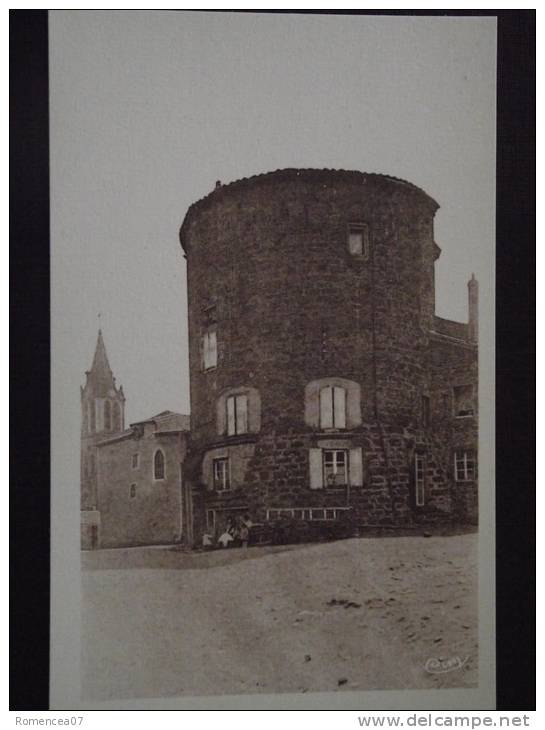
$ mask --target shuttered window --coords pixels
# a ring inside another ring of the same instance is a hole
[[[217,367],[217,338],[216,331],[211,331],[204,334],[202,342],[203,364],[204,370]]]
[[[326,486],[346,485],[348,482],[348,451],[339,449],[323,450],[324,466],[324,482]]]
[[[346,389],[336,386],[328,386],[320,390],[320,425],[322,429],[333,428],[343,429],[346,428]]]
[[[227,397],[227,431],[228,435],[233,435],[248,433],[248,398],[246,394]]]

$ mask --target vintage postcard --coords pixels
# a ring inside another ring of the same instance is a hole
[[[51,708],[111,708],[494,709],[494,279],[496,31],[495,18],[147,11],[53,11],[49,15],[52,233],[52,642]]]

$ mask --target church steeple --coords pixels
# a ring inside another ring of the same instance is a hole
[[[91,369],[86,372],[87,380],[85,387],[93,390],[95,396],[103,397],[114,394],[110,392],[115,390],[115,380],[109,362],[103,338],[102,332],[99,328],[97,341]]]
[[[96,476],[97,472],[97,443],[124,430],[124,412],[125,398],[122,387],[117,385],[110,366],[101,329],[99,329],[97,341],[91,368],[86,373],[86,383],[81,389],[81,491],[82,510],[97,510]]]

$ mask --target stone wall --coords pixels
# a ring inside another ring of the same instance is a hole
[[[168,544],[180,541],[182,526],[182,494],[181,467],[185,454],[185,435],[180,433],[155,433],[153,424],[149,423],[142,429],[134,429],[129,436],[99,444],[97,448],[98,456],[98,508],[101,514],[100,547],[114,547],[147,544]],[[154,480],[154,454],[160,448],[165,456],[165,480]],[[133,457],[138,453],[138,466],[133,469]]]

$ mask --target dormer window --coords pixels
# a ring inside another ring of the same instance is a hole
[[[367,224],[363,223],[354,223],[348,225],[348,248],[351,255],[366,260],[369,256],[369,228]]]

